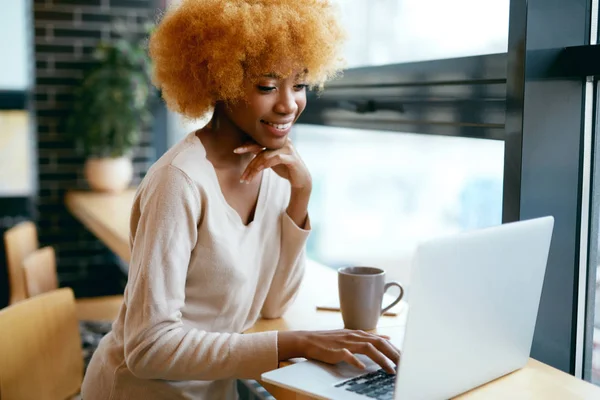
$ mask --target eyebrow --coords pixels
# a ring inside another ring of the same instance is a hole
[[[282,76],[274,72],[268,72],[270,73],[263,74],[262,77],[274,79],[282,79]],[[299,78],[305,76],[307,73],[308,75],[308,69],[304,69],[302,72],[297,74],[295,78]]]
[[[280,79],[282,78],[281,75],[278,74],[273,72],[269,72],[271,73],[264,74],[261,76],[268,78],[276,79]]]

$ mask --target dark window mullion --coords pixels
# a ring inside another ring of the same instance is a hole
[[[27,98],[28,96],[26,91],[18,91],[4,90],[0,90],[0,110],[25,110],[27,107]]]

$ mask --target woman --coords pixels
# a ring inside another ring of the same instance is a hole
[[[212,120],[206,127],[185,137],[152,166],[136,193],[130,223],[132,252],[124,303],[111,332],[101,342],[90,363],[83,384],[84,399],[236,399],[235,378],[257,378],[263,372],[277,368],[279,361],[295,357],[306,357],[330,363],[346,362],[364,368],[354,353],[366,354],[391,372],[400,354],[386,339],[372,334],[344,330],[321,332],[272,332],[241,334],[261,318],[278,318],[294,300],[304,272],[304,246],[310,230],[307,208],[311,191],[311,175],[288,139],[289,130],[306,106],[306,88],[319,85],[339,71],[339,53],[343,35],[326,0],[184,0],[181,5],[168,11],[150,40],[150,52],[155,65],[154,79],[170,108],[192,119],[214,110]]]

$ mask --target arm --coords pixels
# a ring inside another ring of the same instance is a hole
[[[150,179],[141,199],[138,224],[131,229],[135,234],[133,244],[126,301],[127,309],[124,324],[124,349],[126,364],[133,374],[141,378],[175,380],[214,380],[234,377],[241,378],[252,378],[277,366],[276,332],[270,332],[244,335],[240,334],[207,332],[185,325],[181,318],[181,310],[185,302],[185,289],[187,272],[191,254],[197,239],[197,222],[200,216],[201,204],[198,192],[188,177],[176,167],[168,166],[156,171]]]
[[[292,188],[289,203],[286,211],[288,216],[292,219],[297,226],[306,230],[310,230],[310,223],[308,220],[308,206],[312,188],[312,182],[308,187],[300,189]]]
[[[310,189],[303,191],[292,189],[287,211],[281,216],[281,249],[279,261],[261,312],[262,318],[279,318],[293,302],[297,294],[304,275],[305,265],[305,244],[310,232],[310,223],[307,210]]]

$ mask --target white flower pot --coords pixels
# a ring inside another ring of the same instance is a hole
[[[97,191],[117,193],[127,189],[132,180],[133,174],[132,160],[126,157],[112,158],[101,158],[91,157],[86,160],[84,171],[85,177],[91,189]]]

